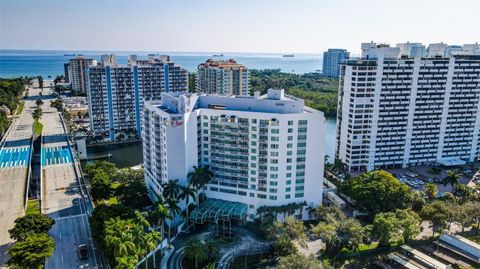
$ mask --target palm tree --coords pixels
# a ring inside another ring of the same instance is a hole
[[[132,240],[131,235],[126,233],[122,233],[119,237],[116,237],[117,239],[115,243],[116,247],[114,250],[115,256],[118,257],[130,255],[135,252],[136,246],[134,242]]]
[[[163,190],[163,196],[168,199],[172,200],[176,200],[178,197],[180,191],[180,187],[182,187],[178,184],[178,180],[170,180],[166,183],[162,184]]]
[[[38,108],[35,109],[32,113],[32,117],[35,121],[39,121],[37,120],[41,119],[42,115],[43,115],[43,111],[42,109],[38,107]]]
[[[462,175],[456,170],[449,170],[447,171],[447,175],[443,180],[444,187],[445,186],[449,184],[452,186],[452,192],[456,191],[455,190],[455,185],[459,184],[460,183],[459,180],[460,179]]]
[[[193,260],[195,264],[195,268],[199,268],[198,263],[203,261],[207,259],[207,255],[206,250],[204,244],[198,240],[194,239],[196,240],[189,240],[185,249],[185,255],[188,259]]]
[[[186,206],[186,217],[188,222],[189,214],[189,210],[190,198],[193,200],[195,200],[196,196],[196,191],[188,185],[188,186],[183,187],[183,186],[179,189],[181,189],[181,192],[179,196],[180,199],[185,200]]]
[[[208,240],[205,245],[205,247],[207,254],[207,258],[210,260],[215,260],[217,257],[219,253],[219,247],[215,240]]]
[[[181,208],[178,205],[178,200],[170,199],[169,199],[166,201],[169,212],[170,213],[168,219],[170,219],[170,224],[168,225],[169,231],[168,241],[170,245],[171,237],[171,226],[173,225],[172,222],[174,222],[176,218],[177,214],[181,212]]]
[[[336,173],[345,174],[346,174],[347,170],[346,164],[340,159],[335,159],[333,164],[332,171]]]
[[[163,241],[164,235],[164,226],[165,220],[170,216],[168,208],[164,205],[164,201],[160,198],[162,197],[157,197],[158,199],[154,204],[152,207],[152,211],[150,215],[156,222],[156,229],[159,225],[161,229],[160,233],[161,237],[161,241]]]
[[[116,264],[115,268],[120,269],[129,269],[134,268],[137,263],[137,259],[135,257],[129,256],[123,256],[121,257],[117,257],[116,260],[117,264]]]
[[[206,165],[201,167],[193,166],[193,171],[189,172],[187,175],[188,181],[189,179],[189,184],[190,184],[199,190],[203,191],[203,187],[211,180],[213,176],[213,172],[210,170],[210,166]]]
[[[43,105],[43,101],[41,99],[37,99],[35,102],[36,106],[39,107],[42,105]]]

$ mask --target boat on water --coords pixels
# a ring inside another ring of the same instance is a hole
[[[285,58],[292,58],[296,56],[293,54],[286,54],[282,56]]]
[[[76,56],[76,54],[72,53],[74,54],[64,54],[64,56]]]
[[[222,53],[220,54],[213,54],[212,57],[222,57],[225,55]]]

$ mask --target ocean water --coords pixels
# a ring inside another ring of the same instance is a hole
[[[162,52],[159,54],[166,54],[171,56],[172,60],[185,68],[190,72],[196,71],[197,65],[211,58],[218,59],[228,59],[232,58],[251,69],[280,69],[284,72],[299,73],[317,72],[321,69],[322,63],[321,55],[299,54],[292,58],[284,57],[280,54],[231,53],[224,53],[224,57],[215,57],[210,53],[174,53]],[[99,60],[101,55],[107,53],[106,51],[44,51],[22,50],[0,50],[0,77],[35,76],[41,75],[45,78],[54,78],[55,76],[64,74],[63,64],[67,62],[72,56],[64,56],[66,55],[79,54]],[[146,57],[149,52],[112,52],[117,54],[117,59],[120,64],[127,63],[128,55],[133,54],[137,54],[139,58]]]

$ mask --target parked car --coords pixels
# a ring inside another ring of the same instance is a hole
[[[88,250],[87,245],[83,244],[82,244],[78,246],[78,252],[80,259],[84,260],[87,259],[88,259]]]

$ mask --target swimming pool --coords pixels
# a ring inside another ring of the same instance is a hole
[[[26,146],[22,147],[6,148],[0,150],[0,168],[3,168],[19,166],[24,166],[29,165],[30,151],[31,151],[30,146]]]
[[[59,164],[70,163],[71,163],[73,159],[70,150],[68,146],[54,146],[52,147],[42,147],[41,157],[42,161],[42,166]]]

